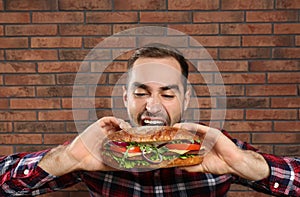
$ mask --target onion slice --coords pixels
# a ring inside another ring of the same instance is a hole
[[[157,152],[157,154],[159,158],[159,160],[152,160],[146,156],[148,155],[146,154],[149,154],[149,152],[147,152],[144,150],[142,150],[142,157],[147,161],[150,163],[155,164],[160,164],[163,160],[163,159],[162,155]]]

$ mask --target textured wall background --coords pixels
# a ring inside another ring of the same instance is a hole
[[[0,154],[9,154],[22,151],[33,151],[51,147],[74,138],[77,133],[74,125],[71,106],[72,88],[74,78],[85,55],[104,38],[128,28],[147,25],[158,25],[173,28],[191,35],[206,47],[216,62],[223,76],[227,94],[227,114],[224,128],[231,132],[233,136],[251,143],[266,152],[281,155],[300,156],[300,62],[300,30],[299,15],[300,1],[294,0],[156,0],[151,1],[93,0],[0,0]],[[96,107],[110,109],[110,101],[103,98],[109,96],[112,90],[111,86],[126,69],[126,64],[122,61],[109,69],[100,83],[107,85],[97,90],[97,95],[101,101]],[[87,196],[84,185],[80,184],[67,190],[44,196]],[[234,185],[229,196],[263,196],[244,187]],[[209,120],[209,108],[219,103],[218,99],[214,103],[202,104],[204,122]],[[208,96],[203,83],[199,83],[196,88],[198,95]],[[98,116],[109,115],[109,110],[100,110]],[[195,83],[195,77],[191,76],[191,81]],[[90,64],[84,68],[90,71]]]

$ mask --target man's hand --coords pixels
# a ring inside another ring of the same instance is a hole
[[[204,157],[203,162],[199,165],[188,167],[182,168],[190,172],[205,172],[215,174],[234,174],[246,179],[251,180],[260,180],[269,176],[270,171],[267,163],[263,157],[259,154],[253,151],[242,150],[238,148],[235,144],[220,131],[216,129],[201,125],[192,123],[179,123],[174,125],[174,127],[183,128],[199,132],[206,136],[204,141],[202,145],[208,151]]]
[[[114,132],[126,127],[130,127],[129,124],[122,120],[111,117],[105,117],[100,119],[91,125],[86,129],[72,141],[72,143],[66,146],[59,146],[53,149],[45,155],[38,165],[44,170],[49,173],[56,176],[60,176],[69,172],[78,170],[97,171],[114,170],[107,166],[102,162],[101,155],[101,149],[103,140],[109,133]]]

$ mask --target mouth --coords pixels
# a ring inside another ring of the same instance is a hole
[[[167,125],[165,121],[158,119],[153,120],[155,119],[143,119],[142,122],[142,126],[165,126]]]

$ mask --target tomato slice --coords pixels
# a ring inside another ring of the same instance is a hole
[[[166,144],[165,146],[170,149],[181,150],[186,150],[195,151],[200,150],[200,146],[201,148],[200,144]]]
[[[126,147],[118,146],[111,146],[110,148],[111,150],[116,152],[125,153],[127,149]],[[135,146],[131,147],[128,151],[128,153],[137,153],[141,152],[140,147],[138,146]]]

